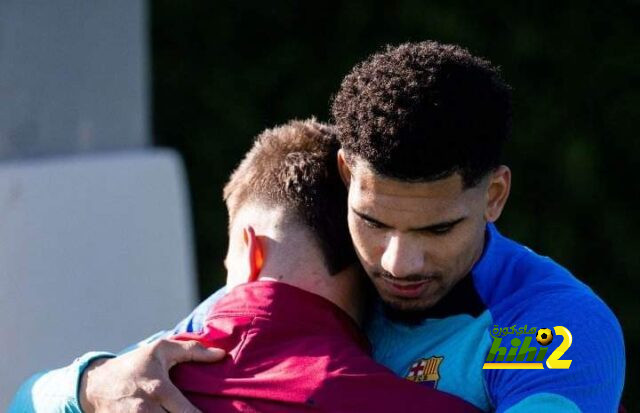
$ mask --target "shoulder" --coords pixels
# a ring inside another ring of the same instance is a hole
[[[619,401],[624,379],[625,359],[624,342],[620,324],[611,310],[588,286],[578,280],[566,269],[549,258],[541,256],[527,248],[504,238],[499,242],[502,246],[502,255],[496,260],[502,273],[496,275],[496,290],[491,292],[489,284],[484,287],[494,325],[501,327],[522,326],[555,329],[562,326],[570,332],[567,336],[554,338],[548,349],[549,355],[565,342],[569,345],[560,359],[572,361],[568,369],[518,370],[484,370],[485,378],[492,399],[500,412],[506,407],[537,394],[550,394],[565,398],[586,411],[615,410]]]
[[[502,256],[495,257],[494,264],[499,264],[500,271],[494,275],[493,294],[489,292],[491,285],[484,286],[487,305],[495,322],[507,324],[518,322],[523,322],[541,327],[545,325],[564,325],[568,328],[573,327],[575,331],[593,328],[604,329],[612,335],[622,336],[621,328],[614,314],[602,299],[589,287],[575,277],[572,273],[549,257],[539,255],[530,249],[504,237],[497,241],[502,251]]]
[[[172,330],[172,334],[191,333],[198,333],[202,331],[204,327],[206,317],[213,306],[225,296],[228,292],[226,286],[223,286],[198,305],[191,313],[177,324]]]
[[[489,225],[487,231],[487,242],[482,256],[472,269],[472,273],[476,289],[487,307],[491,308],[509,299],[518,300],[527,294],[531,295],[562,290],[577,292],[582,291],[592,293],[588,286],[581,282],[569,271],[549,257],[538,254],[531,249],[512,240],[500,234],[493,225]]]

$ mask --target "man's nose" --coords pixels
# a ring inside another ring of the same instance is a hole
[[[411,275],[420,274],[424,267],[424,252],[420,249],[415,240],[412,240],[410,236],[406,234],[398,234],[390,237],[387,244],[381,259],[382,268],[395,277],[399,278],[403,278]]]

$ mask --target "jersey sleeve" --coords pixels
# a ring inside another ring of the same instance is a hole
[[[578,412],[617,412],[624,382],[625,354],[622,332],[619,323],[609,308],[590,291],[537,291],[531,289],[491,310],[495,323],[501,327],[520,326],[525,325],[551,329],[554,335],[542,364],[544,368],[540,370],[483,370],[487,389],[496,411],[512,413],[549,411]],[[559,360],[572,360],[568,369],[550,369],[546,362],[551,354],[568,338],[555,334],[554,329],[558,325],[570,330],[571,345]],[[506,336],[501,345],[509,347],[512,336]],[[538,345],[533,337],[533,344]]]
[[[31,412],[46,413],[82,413],[78,400],[79,381],[86,367],[94,360],[99,358],[116,357],[116,354],[108,352],[90,352],[78,358],[70,364],[61,368],[38,373],[29,378],[20,386],[11,403],[8,412],[13,413],[27,413]],[[173,329],[161,331],[120,351],[118,355],[127,353],[141,346],[180,333],[198,332],[202,330],[205,318],[208,311],[216,302],[226,294],[226,288],[223,287],[209,297],[199,305],[185,318],[176,325]]]
[[[8,409],[8,413],[24,413],[28,412],[51,413],[82,413],[77,396],[80,376],[88,364],[95,359],[115,356],[114,354],[103,352],[90,352],[78,358],[68,366],[36,374],[23,383],[14,397]]]

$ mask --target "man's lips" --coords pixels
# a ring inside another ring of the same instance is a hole
[[[387,289],[392,295],[400,297],[411,298],[416,298],[420,296],[428,287],[435,279],[434,277],[421,281],[417,282],[402,282],[389,279],[385,277],[381,277],[382,280]]]

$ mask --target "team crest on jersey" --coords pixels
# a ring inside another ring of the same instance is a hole
[[[440,378],[439,368],[444,358],[443,356],[431,356],[433,357],[420,359],[413,363],[409,369],[406,379],[435,389]]]

